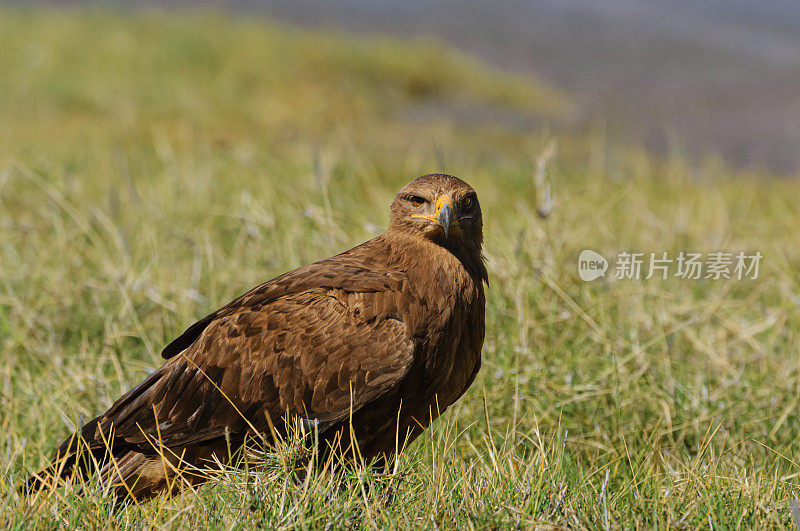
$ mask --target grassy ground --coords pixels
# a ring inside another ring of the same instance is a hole
[[[166,527],[345,526],[491,527],[500,525],[600,527],[780,527],[792,524],[790,505],[800,494],[800,251],[800,182],[732,172],[713,160],[691,168],[679,153],[660,161],[636,149],[611,149],[599,135],[555,139],[537,124],[569,111],[569,102],[541,84],[488,70],[436,43],[353,40],[334,35],[306,34],[260,22],[209,15],[176,16],[0,11],[0,434],[0,526]],[[176,498],[116,511],[92,489],[83,497],[69,487],[30,499],[20,499],[14,488],[77,423],[98,413],[160,363],[159,349],[194,319],[265,279],[367,240],[386,226],[392,193],[414,176],[438,169],[462,176],[477,188],[484,208],[490,284],[483,368],[471,390],[404,454],[396,473],[383,478],[359,467],[299,483],[282,472],[279,454],[265,457],[262,473],[250,478],[236,475]],[[659,279],[582,282],[577,276],[577,254],[587,247],[611,257],[619,251],[759,251],[765,256],[757,281]],[[540,218],[543,183],[550,186],[555,205],[547,219]]]

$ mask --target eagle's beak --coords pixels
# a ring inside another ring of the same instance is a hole
[[[434,222],[443,227],[446,237],[449,237],[452,224],[457,223],[459,218],[455,219],[452,200],[449,195],[441,195],[435,203],[436,209],[435,215],[423,214],[412,214],[410,217],[424,219]]]
[[[436,222],[443,227],[446,238],[449,237],[450,230],[454,219],[454,212],[451,198],[447,195],[443,195],[437,199],[436,206]]]

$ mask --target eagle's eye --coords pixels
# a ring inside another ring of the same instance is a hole
[[[462,202],[462,203],[464,207],[468,207],[471,205],[472,201],[471,197],[466,197]]]
[[[408,198],[408,199],[413,207],[417,208],[421,206],[426,201],[422,198],[417,196],[412,196]]]

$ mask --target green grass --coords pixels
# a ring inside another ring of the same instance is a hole
[[[207,14],[123,16],[100,12],[16,11],[0,10],[0,435],[0,527],[169,527],[479,527],[544,525],[584,527],[779,527],[792,525],[790,503],[800,495],[800,182],[732,171],[712,158],[692,166],[679,153],[659,159],[638,149],[608,145],[600,135],[553,138],[545,124],[570,110],[570,101],[539,82],[489,70],[435,42],[406,42],[302,32],[266,23]],[[419,174],[442,170],[461,176],[477,188],[485,212],[486,252],[490,274],[483,369],[469,392],[403,455],[397,471],[385,478],[358,467],[304,481],[291,481],[280,465],[281,454],[267,456],[254,477],[230,474],[217,485],[118,511],[92,489],[83,497],[70,487],[22,500],[14,488],[80,420],[93,417],[160,363],[159,350],[191,322],[266,278],[359,244],[387,226],[389,201],[400,186]],[[576,257],[586,247],[610,256],[622,251],[759,251],[765,256],[758,281],[663,280],[581,282]],[[546,220],[539,217],[542,177],[550,185],[556,206]],[[543,127],[517,128],[506,117],[520,116]],[[545,169],[537,190],[537,159]]]

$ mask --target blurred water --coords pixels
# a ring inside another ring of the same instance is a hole
[[[435,35],[501,67],[532,72],[572,94],[581,107],[567,127],[585,128],[602,118],[610,134],[645,142],[647,146],[664,152],[677,146],[696,157],[713,152],[741,167],[766,167],[774,171],[795,174],[800,167],[800,0],[561,0],[482,2],[474,0],[445,0],[433,3],[354,0],[333,4],[319,0],[300,0],[292,3],[269,1],[267,11],[277,18],[304,25],[332,27],[354,31],[381,31],[401,35]]]

